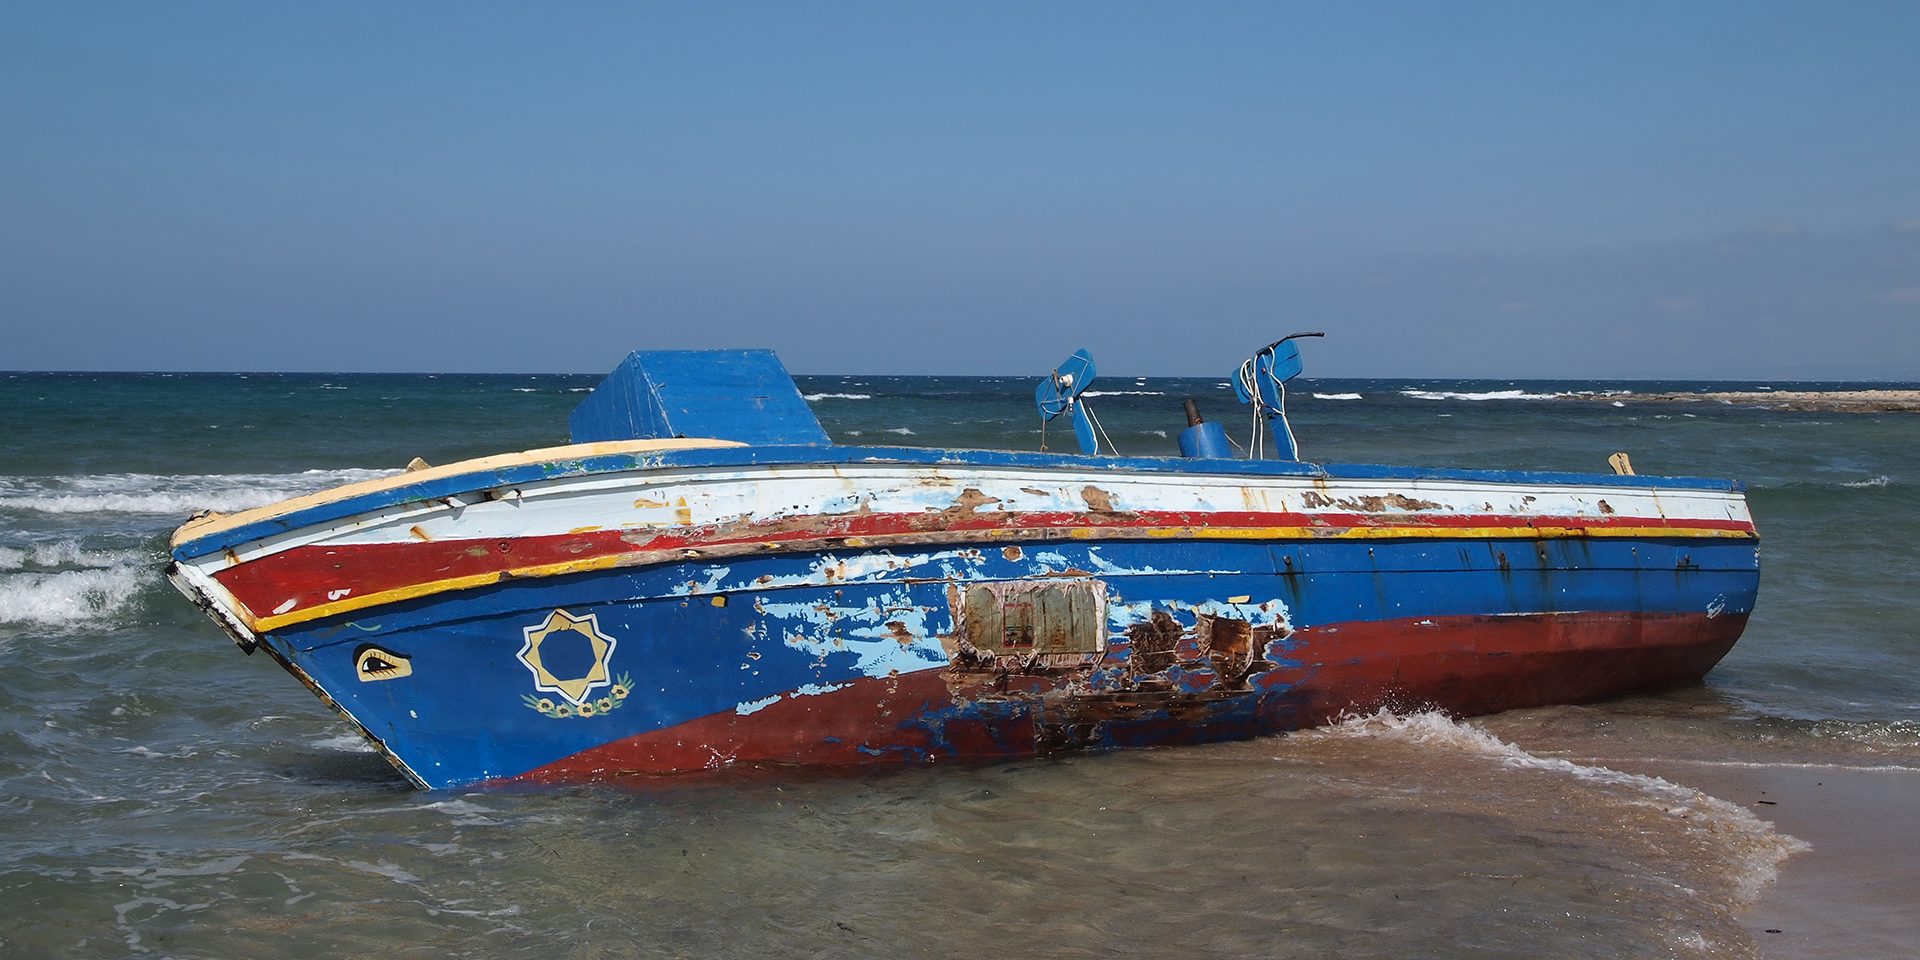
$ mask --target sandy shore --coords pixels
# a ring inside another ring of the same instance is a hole
[[[1920,955],[1920,909],[1915,903],[1920,887],[1920,770],[1819,766],[1741,766],[1685,761],[1609,762],[1616,769],[1663,777],[1745,806],[1783,832],[1812,844],[1813,850],[1795,855],[1780,866],[1780,877],[1741,918],[1770,960],[1911,958]]]
[[[1595,401],[1698,403],[1707,402],[1760,405],[1778,409],[1849,412],[1920,412],[1920,390],[1860,390],[1856,391],[1766,391],[1697,393],[1618,394],[1604,396],[1561,394],[1560,399]]]

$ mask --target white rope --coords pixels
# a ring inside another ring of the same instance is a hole
[[[1078,401],[1086,412],[1097,431],[1095,454],[1098,454],[1098,437],[1105,437],[1108,451],[1110,455],[1118,455],[1117,449],[1104,427],[1093,413],[1092,408],[1083,401]]]

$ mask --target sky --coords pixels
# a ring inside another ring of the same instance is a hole
[[[0,1],[0,370],[602,372],[631,349],[774,348],[795,373],[1035,375],[1086,346],[1112,375],[1224,375],[1261,345],[1291,332],[1326,331],[1304,348],[1310,377],[1920,379],[1920,4],[1157,3],[45,4]]]

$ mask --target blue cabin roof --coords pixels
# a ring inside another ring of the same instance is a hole
[[[569,425],[573,443],[636,439],[701,438],[731,440],[754,445],[829,445],[833,444],[777,356],[770,350],[707,350],[703,351],[634,351],[570,414]]]

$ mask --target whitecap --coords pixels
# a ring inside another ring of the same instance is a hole
[[[867,400],[872,398],[870,394],[840,393],[818,393],[814,394],[804,394],[803,399],[809,401],[815,401],[827,399]]]
[[[915,432],[909,428],[903,427],[899,428],[894,428],[886,430],[886,432],[903,435],[915,435]]]
[[[56,626],[85,626],[119,614],[131,605],[143,588],[158,581],[158,571],[145,565],[123,564],[103,569],[66,570],[54,573],[29,572],[0,576],[0,623],[28,623]]]
[[[1083,392],[1079,396],[1088,397],[1130,395],[1153,396],[1165,396],[1165,392],[1159,391],[1131,390],[1101,391],[1088,390]]]
[[[1484,392],[1428,391],[1413,389],[1404,389],[1399,392],[1403,395],[1420,399],[1435,400],[1456,399],[1474,401],[1503,400],[1546,400],[1557,399],[1554,394],[1535,394],[1516,389]]]
[[[1327,400],[1350,401],[1363,399],[1363,395],[1358,393],[1345,393],[1333,394],[1313,393],[1312,396],[1317,399]]]
[[[87,549],[74,539],[33,544],[22,547],[0,547],[0,570],[17,570],[32,566],[50,569],[64,567],[103,568],[151,559],[143,550],[99,550]]]
[[[1858,488],[1887,487],[1894,482],[1890,476],[1880,475],[1868,479],[1855,482],[1849,482],[1841,484],[1843,487]]]
[[[231,512],[272,504],[293,496],[391,475],[395,470],[342,469],[283,474],[177,475],[122,474],[0,478],[0,509],[59,514],[110,513],[187,514],[200,510]]]

